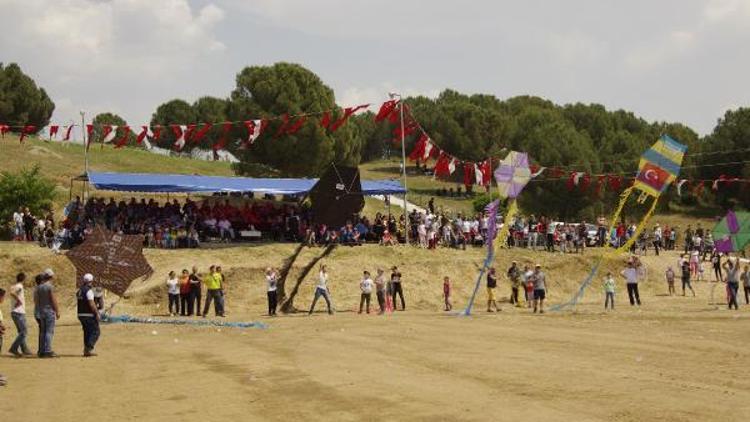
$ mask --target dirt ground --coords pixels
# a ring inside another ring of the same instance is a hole
[[[698,298],[665,296],[661,273],[677,256],[647,257],[649,280],[643,283],[643,308],[630,308],[620,283],[615,313],[602,313],[600,286],[594,285],[576,311],[536,315],[503,302],[501,313],[489,314],[483,311],[485,296],[481,289],[474,317],[458,317],[441,312],[439,274],[450,273],[456,284],[456,309],[465,305],[482,251],[426,251],[410,249],[389,250],[375,247],[337,251],[328,261],[333,271],[333,297],[339,311],[334,316],[297,314],[272,318],[262,316],[264,303],[262,270],[273,255],[273,264],[289,254],[291,247],[273,246],[222,251],[147,251],[147,256],[159,273],[152,282],[134,284],[134,294],[116,307],[116,312],[150,316],[164,313],[163,274],[195,262],[203,267],[216,258],[230,275],[228,321],[265,321],[268,329],[251,329],[135,324],[103,325],[97,358],[81,359],[82,336],[72,308],[71,269],[63,257],[53,257],[34,247],[0,244],[0,264],[6,280],[14,270],[38,271],[50,264],[58,274],[64,314],[56,333],[54,348],[61,358],[48,360],[0,357],[0,372],[8,377],[9,385],[0,389],[1,421],[53,421],[136,420],[140,421],[313,420],[396,420],[675,421],[746,420],[750,412],[750,306],[743,305],[738,313],[707,303],[715,283],[696,282]],[[369,268],[386,261],[398,263],[405,275],[408,310],[385,316],[356,314],[357,279],[363,265]],[[497,265],[503,269],[511,258],[525,262],[540,257],[548,272],[552,304],[568,299],[589,268],[592,256],[541,255],[523,251],[502,252]],[[302,308],[309,305],[312,281],[306,280],[296,304]],[[36,351],[36,326],[32,321],[30,344]],[[10,327],[5,339],[6,351],[16,330]],[[500,297],[507,296],[507,284],[501,281]],[[9,321],[8,304],[2,306]]]
[[[738,313],[707,309],[691,298],[650,298],[645,299],[674,302],[677,312],[634,310],[620,301],[618,312],[606,315],[590,307],[575,314],[532,315],[524,309],[510,309],[507,304],[502,312],[465,318],[424,311],[400,312],[384,317],[342,311],[331,317],[320,313],[310,317],[299,315],[278,317],[269,321],[269,329],[181,327],[162,325],[104,325],[97,358],[80,358],[81,336],[79,325],[67,320],[57,331],[54,348],[63,357],[52,360],[1,358],[0,369],[10,380],[0,393],[5,421],[137,420],[141,421],[224,420],[519,420],[634,421],[745,420],[750,412],[750,382],[747,368],[750,340],[750,313],[747,308]],[[82,407],[88,409],[85,419],[80,417]]]

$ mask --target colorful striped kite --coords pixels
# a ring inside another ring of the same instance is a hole
[[[508,155],[501,161],[494,174],[498,187],[499,199],[492,202],[485,208],[488,218],[488,233],[485,241],[488,247],[487,255],[479,274],[471,297],[467,306],[459,315],[469,316],[472,308],[483,277],[493,261],[495,249],[492,244],[496,241],[501,246],[505,245],[503,240],[507,238],[512,220],[518,210],[516,199],[532,177],[526,153],[510,151]],[[503,225],[497,234],[496,222],[500,201],[505,198],[509,200]]]
[[[557,311],[573,307],[581,300],[586,289],[593,281],[604,258],[609,254],[615,254],[628,250],[646,226],[656,207],[660,196],[678,176],[687,147],[664,134],[657,142],[642,155],[639,164],[639,169],[632,186],[625,190],[622,194],[617,208],[610,220],[610,228],[608,232],[612,233],[625,205],[636,189],[641,192],[637,202],[643,205],[649,198],[653,199],[650,207],[642,219],[636,226],[636,230],[628,240],[623,244],[613,248],[605,247],[601,255],[597,258],[591,271],[572,298],[567,302],[551,307],[550,310]]]

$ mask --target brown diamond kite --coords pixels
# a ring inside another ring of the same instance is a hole
[[[77,280],[81,280],[84,273],[90,273],[94,275],[94,286],[99,286],[109,290],[119,296],[123,295],[135,278],[151,276],[153,270],[143,255],[143,235],[126,235],[118,234],[97,226],[91,234],[87,236],[84,242],[70,250],[66,255],[71,261],[77,270]]]

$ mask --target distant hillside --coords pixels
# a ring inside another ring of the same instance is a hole
[[[68,200],[71,178],[84,174],[84,147],[80,144],[61,142],[47,142],[34,138],[28,138],[22,145],[15,135],[7,134],[0,142],[2,153],[2,170],[13,172],[39,164],[43,175],[54,181],[58,187],[56,204],[60,205]],[[217,162],[158,155],[139,149],[129,148],[115,149],[111,146],[102,147],[96,145],[91,147],[89,154],[90,169],[100,171],[139,172],[215,175],[234,175],[228,162]],[[80,185],[76,185],[73,193],[81,191]]]

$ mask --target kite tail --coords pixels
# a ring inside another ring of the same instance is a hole
[[[623,191],[620,196],[620,199],[617,207],[611,219],[609,230],[607,236],[611,235],[613,229],[615,228],[624,207],[629,197],[632,193],[634,188],[631,186]]]
[[[624,252],[628,250],[638,238],[644,229],[647,223],[655,212],[658,201],[655,197],[651,206],[638,225],[636,225],[636,229],[632,236],[622,245],[618,249],[617,247],[617,252]]]
[[[509,202],[504,221],[503,226],[496,236],[495,241],[498,247],[503,248],[507,247],[507,237],[509,233],[511,223],[513,219],[518,212],[518,207],[517,202],[514,198]]]
[[[490,248],[488,252],[482,267],[477,278],[472,294],[466,308],[455,315],[460,316],[470,316],[473,305],[478,291],[482,281],[483,276],[491,264],[494,258],[494,248]]]
[[[598,272],[599,267],[603,259],[603,256],[600,256],[598,260],[593,267],[587,277],[581,285],[575,295],[567,302],[560,304],[552,306],[549,310],[554,312],[563,310],[569,307],[574,306],[583,298],[585,291],[592,282],[594,278]]]

